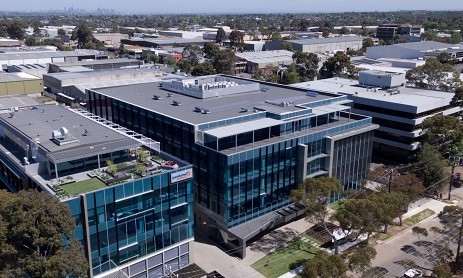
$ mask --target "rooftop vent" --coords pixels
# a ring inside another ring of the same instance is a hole
[[[306,95],[310,97],[317,97],[319,94],[317,92],[309,91],[308,91]]]
[[[173,102],[172,100],[172,104],[175,106],[181,106],[181,102],[179,101],[174,100]]]
[[[168,93],[167,96],[168,97],[172,97],[174,95],[172,93]]]
[[[153,99],[156,100],[160,100],[163,98],[161,96],[157,95],[153,95]]]
[[[15,114],[14,110],[13,112],[12,110],[10,113],[10,118],[14,118]]]
[[[241,112],[248,112],[248,109],[244,107],[241,107]]]
[[[268,87],[264,87],[262,88],[261,89],[262,92],[266,92],[270,89]]]
[[[210,114],[210,113],[209,109],[204,109],[200,112],[203,114]]]
[[[194,112],[200,112],[203,110],[199,107],[195,107],[194,110]]]

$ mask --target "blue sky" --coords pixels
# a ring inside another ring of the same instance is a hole
[[[67,7],[84,8],[82,9],[93,10],[97,8],[109,8],[130,13],[140,12],[147,13],[260,13],[295,12],[331,12],[354,11],[386,11],[409,10],[463,10],[463,0],[390,0],[386,1],[370,0],[226,0],[228,1],[220,0],[3,0],[0,10],[37,10],[60,9]]]

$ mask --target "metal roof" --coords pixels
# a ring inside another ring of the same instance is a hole
[[[7,60],[13,60],[34,59],[58,58],[65,57],[74,57],[94,55],[97,56],[102,55],[106,55],[108,53],[94,50],[79,50],[77,51],[66,51],[44,52],[46,51],[40,52],[32,52],[10,53],[0,53],[0,61]]]
[[[246,60],[253,63],[260,64],[264,64],[284,62],[292,62],[293,60],[292,55],[293,57],[293,52],[285,50],[275,50],[273,51],[268,51],[248,52],[236,53],[235,55],[239,58]]]
[[[31,106],[38,105],[38,103],[30,97],[26,95],[23,96],[19,95],[13,95],[15,96],[10,96],[0,97],[0,111],[3,110],[9,110],[10,108],[21,107],[26,107]]]
[[[141,61],[140,60],[125,58],[117,58],[113,59],[93,60],[87,61],[67,62],[56,62],[51,64],[56,65],[62,67],[70,67],[77,66],[94,65],[107,64],[128,63],[141,63]]]
[[[40,80],[40,78],[24,72],[17,72],[15,73],[0,73],[0,83],[13,82],[23,81],[30,80]]]
[[[324,115],[328,113],[334,113],[332,112],[342,111],[350,109],[350,107],[349,106],[333,104],[331,105],[321,106],[313,108],[312,109],[312,113],[315,115]]]
[[[441,49],[445,49],[455,47],[457,47],[457,45],[449,44],[433,41],[424,41],[420,42],[413,42],[409,43],[397,44],[389,46],[381,46],[384,47],[393,47],[391,46],[405,48],[413,50],[422,51],[429,51]]]
[[[285,122],[284,121],[272,119],[273,118],[263,118],[257,119],[252,121],[229,125],[212,129],[205,130],[204,133],[213,136],[217,138],[222,138],[238,134],[249,132],[256,130],[270,127],[279,125]]]
[[[337,43],[344,42],[363,41],[364,37],[360,36],[340,36],[342,37],[322,38],[307,39],[291,40],[286,40],[289,42],[297,44],[305,45],[316,44]]]

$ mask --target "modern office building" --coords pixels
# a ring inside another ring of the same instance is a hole
[[[160,142],[162,150],[193,164],[194,173],[195,214],[196,232],[200,232],[241,257],[245,257],[246,243],[254,237],[303,214],[304,208],[291,202],[289,194],[302,180],[309,177],[330,176],[339,178],[345,187],[358,188],[368,169],[370,161],[373,131],[377,127],[369,117],[352,113],[347,105],[350,101],[347,96],[315,92],[305,89],[297,89],[286,86],[221,75],[214,75],[191,79],[173,79],[160,82],[87,90],[89,102],[87,107],[92,113],[133,130]]]
[[[404,86],[406,82],[404,73],[372,71],[364,71],[359,73],[359,80],[354,80],[339,78],[334,78],[295,84],[293,86],[312,90],[318,92],[335,93],[346,96],[353,101],[350,105],[354,113],[371,116],[374,123],[379,125],[378,129],[374,131],[373,155],[387,159],[405,161],[413,159],[420,146],[420,139],[424,133],[421,124],[427,118],[437,114],[452,115],[460,113],[461,107],[449,104],[453,97],[453,93],[408,87]]]
[[[419,38],[422,33],[424,33],[424,29],[423,27],[418,25],[416,26],[407,25],[393,24],[381,24],[383,25],[379,25],[376,29],[376,36],[378,39],[387,40],[392,40],[397,36],[414,36]]]
[[[68,205],[77,224],[73,237],[81,242],[90,266],[89,277],[162,277],[190,263],[190,244],[193,239],[193,219],[192,168],[190,164],[159,151],[159,144],[143,136],[94,116],[55,105],[41,105],[11,98],[9,102],[1,100],[11,106],[10,112],[0,114],[0,185],[13,192],[32,188],[49,193]]]
[[[284,40],[287,42],[291,43],[294,50],[305,52],[320,53],[343,51],[358,50],[362,48],[364,37],[360,36],[344,36],[340,37],[325,38],[315,39],[310,39],[288,40]],[[283,41],[265,41],[265,50],[281,50],[281,44]]]

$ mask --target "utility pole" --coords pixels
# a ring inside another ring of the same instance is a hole
[[[388,185],[388,193],[391,193],[392,182],[393,178],[393,168],[391,168],[390,171]],[[385,227],[385,228],[384,232],[387,233],[388,229],[388,225],[386,222]]]
[[[451,194],[452,186],[454,179],[454,172],[456,164],[457,157],[455,156],[453,156],[452,170],[451,173],[449,187],[448,200],[451,200]]]

